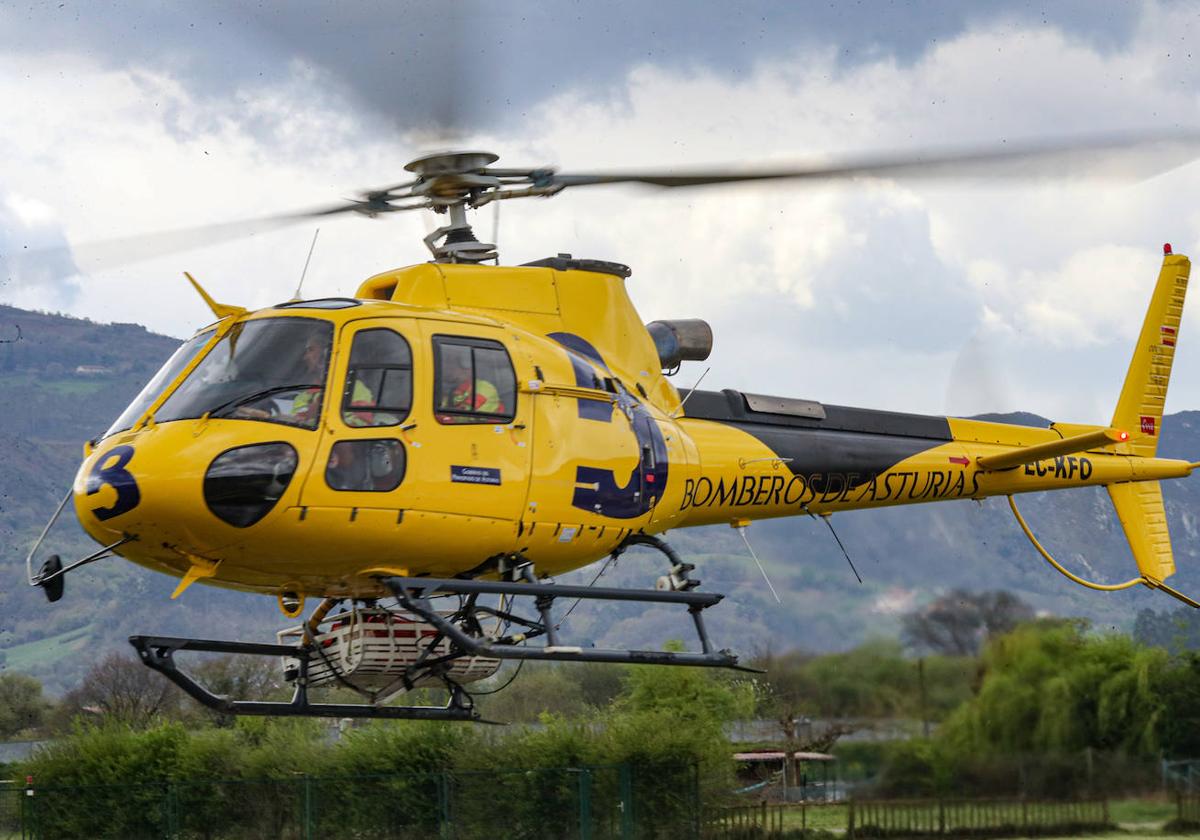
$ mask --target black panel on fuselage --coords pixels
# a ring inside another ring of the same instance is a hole
[[[787,458],[790,472],[807,477],[815,490],[822,491],[822,477],[830,473],[858,476],[850,481],[851,487],[865,482],[911,456],[952,439],[947,418],[824,405],[825,419],[751,410],[741,391],[725,390],[720,392],[698,391],[691,394],[685,406],[685,416],[729,424],[756,437],[782,458]]]

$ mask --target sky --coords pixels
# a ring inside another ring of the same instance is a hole
[[[1190,46],[1200,34],[1200,11],[1189,3],[871,2],[845,3],[513,2],[501,3],[92,3],[0,4],[0,301],[105,321],[133,321],[181,338],[211,318],[181,274],[191,270],[221,301],[256,308],[289,298],[297,285],[316,223],[123,265],[89,244],[179,227],[227,222],[334,202],[364,188],[404,180],[403,163],[434,148],[488,148],[508,166],[557,166],[563,172],[734,163],[753,165],[1144,130],[1200,128],[1200,68]],[[644,318],[702,317],[715,327],[711,360],[684,365],[676,384],[718,387],[931,414],[1023,410],[1066,422],[1108,422],[1167,241],[1182,253],[1200,252],[1200,162],[1146,180],[1122,182],[1082,177],[999,182],[973,178],[912,182],[872,179],[827,186],[749,185],[667,192],[634,187],[597,187],[477,212],[480,238],[498,241],[504,263],[517,263],[563,252],[629,264],[631,296]],[[428,258],[420,239],[437,224],[429,213],[323,221],[305,284],[306,296],[351,294],[367,275]],[[1200,340],[1188,337],[1200,305],[1193,297],[1185,317],[1167,410],[1200,409]]]

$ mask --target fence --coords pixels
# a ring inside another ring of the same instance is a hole
[[[651,767],[622,765],[476,772],[454,772],[354,778],[298,778],[291,780],[194,780],[81,787],[34,787],[30,790],[0,790],[0,840],[58,840],[66,838],[165,838],[172,840],[238,840],[267,837],[294,840],[333,836],[402,840],[432,838],[467,840],[500,837],[557,840],[644,840],[699,837],[699,778],[696,766]]]
[[[851,802],[847,837],[990,836],[1028,836],[1096,831],[1111,827],[1106,800],[1044,801],[1015,800],[917,800],[911,801]]]
[[[750,805],[715,808],[708,811],[704,820],[703,837],[707,840],[738,840],[742,838],[777,837],[782,835],[785,823],[784,814],[784,806],[779,804],[769,805],[765,800],[756,805]]]
[[[715,809],[707,813],[703,835],[712,840],[733,840],[804,836],[810,831],[845,830],[845,838],[944,837],[1023,837],[1076,834],[1112,829],[1106,800],[1047,801],[981,799],[977,800],[933,800],[851,801],[842,811],[840,806],[822,805],[803,806],[761,803],[757,805]],[[845,822],[836,826],[819,815],[837,810],[844,814]],[[1200,796],[1192,804],[1194,817],[1200,820]],[[1180,820],[1185,818],[1181,799]]]
[[[1177,816],[1172,828],[1193,830],[1200,827],[1200,795],[1192,793],[1179,793],[1177,800]]]
[[[1200,788],[1200,760],[1192,759],[1184,760],[1162,761],[1161,767],[1163,788],[1187,794],[1196,793]]]

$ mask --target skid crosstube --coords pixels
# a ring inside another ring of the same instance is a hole
[[[687,591],[638,590],[539,583],[534,581],[513,582],[466,579],[388,577],[381,579],[403,607],[433,626],[466,654],[503,659],[701,666],[751,670],[738,665],[737,657],[726,650],[713,650],[700,613],[723,599],[722,594]],[[665,651],[588,649],[560,645],[551,613],[552,601],[560,597],[567,598],[686,605],[691,616],[702,648],[700,653]],[[466,634],[460,626],[439,614],[427,600],[434,594],[454,594],[466,596],[471,605],[479,595],[529,596],[534,598],[542,621],[525,623],[531,631],[520,636],[491,642]],[[543,635],[547,638],[545,646],[527,646],[526,639]]]
[[[150,636],[131,636],[129,640],[144,664],[161,673],[203,705],[219,712],[238,715],[293,716],[352,718],[408,719],[435,721],[474,721],[479,719],[466,692],[456,685],[451,688],[451,697],[446,706],[401,706],[317,703],[309,702],[307,694],[307,676],[310,653],[306,648],[286,645]],[[301,667],[293,698],[288,702],[234,700],[214,694],[177,666],[173,654],[183,650],[189,651],[292,658],[297,659]]]

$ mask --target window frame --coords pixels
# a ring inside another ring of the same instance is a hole
[[[362,328],[355,331],[350,343],[343,383],[343,392],[339,410],[339,417],[343,425],[352,428],[388,428],[403,424],[411,414],[416,395],[415,382],[415,368],[412,344],[400,331],[389,326],[381,325]],[[356,407],[352,405],[354,383],[360,380],[355,373],[360,370],[384,370],[385,374],[380,378],[381,392],[386,377],[386,371],[395,370],[407,370],[409,374],[409,382],[408,405],[402,413],[396,408],[377,404],[368,408],[364,407]],[[369,332],[386,331],[399,337],[404,343],[409,359],[407,367],[391,364],[352,365],[354,346],[360,336]],[[349,418],[354,415],[367,412],[381,412],[396,415],[396,421],[387,423],[353,424]]]
[[[511,422],[516,418],[519,399],[516,371],[511,354],[501,341],[487,338],[447,334],[435,334],[431,338],[434,374],[433,381],[433,414],[439,424],[448,426],[463,425],[497,425]],[[475,349],[498,350],[503,353],[511,376],[512,386],[512,406],[506,406],[506,412],[501,414],[471,410],[465,411],[438,407],[439,396],[442,391],[442,356],[441,349],[444,344],[471,347],[472,387],[477,380],[475,354]]]

